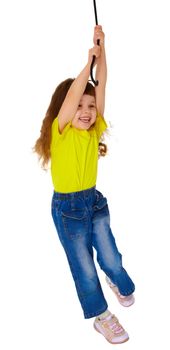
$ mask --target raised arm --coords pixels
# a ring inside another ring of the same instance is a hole
[[[96,93],[96,104],[98,112],[103,116],[104,115],[105,101],[105,93],[107,77],[107,66],[105,48],[104,38],[104,34],[102,30],[102,26],[98,25],[96,25],[94,31],[94,43],[96,46],[98,38],[100,41],[100,49],[101,47],[100,57],[97,58],[96,63],[97,65],[96,70],[96,74],[95,79],[99,81],[99,85],[95,87]]]
[[[92,49],[89,50],[88,62],[87,63],[83,69],[77,77],[73,82],[67,94],[59,112],[58,116],[59,128],[60,132],[62,132],[66,124],[72,120],[76,112],[81,98],[83,94],[87,84],[89,78],[90,72],[90,68],[92,60],[93,55],[95,55],[97,59],[100,55],[101,48],[99,46],[95,45]]]

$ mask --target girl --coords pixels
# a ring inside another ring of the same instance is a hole
[[[90,49],[87,63],[76,79],[67,79],[59,85],[54,93],[45,118],[42,125],[41,134],[35,145],[35,150],[43,161],[44,167],[51,157],[51,172],[54,189],[52,201],[52,215],[60,241],[65,251],[81,305],[86,319],[95,317],[94,326],[110,343],[115,344],[124,342],[129,339],[128,335],[117,319],[109,310],[100,284],[93,258],[93,246],[97,252],[97,260],[101,268],[105,272],[107,282],[123,306],[130,306],[134,301],[133,293],[135,288],[133,283],[123,266],[121,255],[118,251],[110,226],[109,211],[106,198],[96,188],[98,153],[99,140],[107,125],[103,117],[105,101],[105,92],[107,72],[103,30],[101,26],[96,26],[94,30],[94,47]],[[88,82],[93,54],[96,58],[96,78],[100,84],[95,88]],[[99,150],[100,156],[107,152],[103,144]],[[96,45],[99,38],[100,46]]]

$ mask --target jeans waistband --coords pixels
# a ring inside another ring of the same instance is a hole
[[[73,199],[77,197],[82,198],[86,198],[92,195],[95,195],[96,187],[95,185],[93,188],[92,186],[92,188],[80,191],[68,193],[64,193],[56,192],[54,190],[54,199],[61,200],[69,200]]]

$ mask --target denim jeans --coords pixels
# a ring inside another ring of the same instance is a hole
[[[97,316],[106,310],[108,306],[103,293],[96,269],[93,257],[93,246],[97,253],[97,260],[101,268],[105,273],[118,288],[121,294],[125,296],[129,295],[134,291],[135,287],[131,279],[122,265],[122,257],[117,248],[115,240],[110,227],[110,216],[106,198],[94,187],[87,190],[65,194],[63,193],[54,192],[52,200],[52,216],[62,245],[65,251],[76,288],[79,300],[83,310],[85,319]]]

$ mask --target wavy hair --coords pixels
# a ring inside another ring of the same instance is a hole
[[[49,161],[50,159],[50,155],[51,133],[51,129],[53,121],[58,115],[60,109],[63,103],[67,93],[70,87],[74,80],[75,79],[69,78],[59,84],[56,89],[52,96],[50,104],[48,108],[44,119],[43,120],[40,132],[40,136],[37,140],[33,148],[34,152],[36,152],[38,155],[42,165],[42,169],[46,169]],[[85,89],[84,94],[87,94],[95,97],[95,89],[93,85],[89,82],[88,82]],[[107,152],[107,147],[103,142],[99,142],[99,156],[105,156]]]

